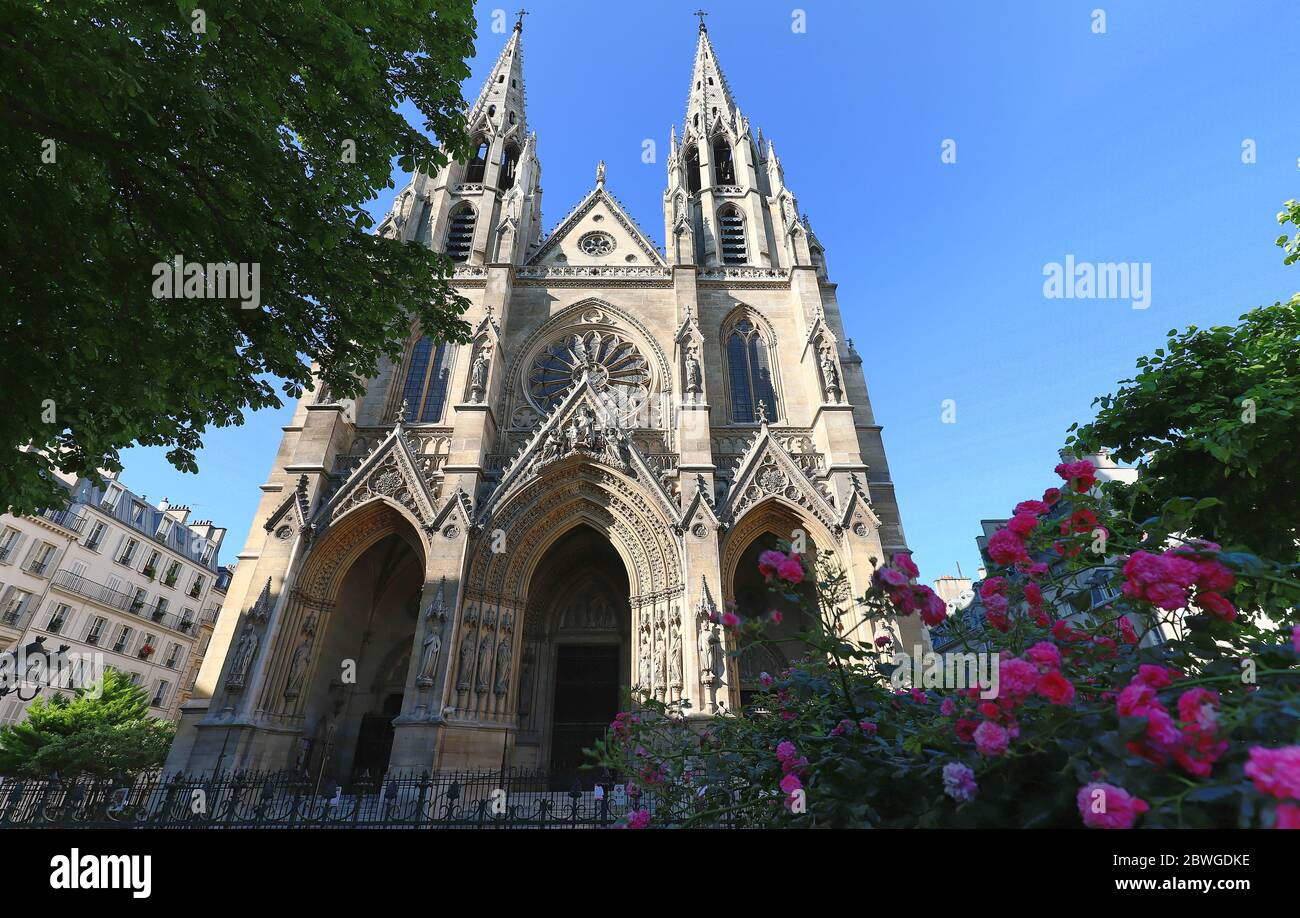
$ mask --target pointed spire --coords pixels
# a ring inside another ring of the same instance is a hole
[[[701,16],[695,60],[693,68],[685,123],[698,136],[706,136],[717,119],[721,118],[725,124],[733,125],[736,112],[736,106],[726,79],[721,70]]]
[[[521,10],[511,35],[486,80],[474,105],[470,110],[468,122],[473,130],[479,127],[481,119],[485,117],[495,131],[502,132],[518,124],[521,136],[527,133],[521,37],[522,33],[522,17],[528,13]],[[513,112],[515,121],[511,122],[510,117]]]

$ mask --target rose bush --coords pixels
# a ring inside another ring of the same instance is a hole
[[[951,617],[906,554],[879,564],[864,596],[852,597],[846,576],[824,556],[815,561],[784,551],[764,552],[758,564],[772,591],[805,607],[812,626],[799,634],[808,655],[784,673],[763,675],[764,692],[744,715],[715,717],[636,698],[592,754],[626,781],[639,803],[634,826],[693,825],[936,827],[1300,827],[1300,584],[1296,565],[1261,559],[1245,548],[1180,538],[1213,500],[1170,499],[1156,518],[1136,519],[1110,501],[1091,464],[1081,459],[1056,467],[1063,485],[1017,505],[1007,526],[989,539],[989,554],[1001,567],[981,584],[982,615]],[[912,615],[945,628],[952,652],[991,654],[997,661],[996,696],[978,686],[895,689],[895,642],[886,635],[891,620]],[[762,616],[721,615],[732,649],[765,638]],[[1088,588],[1108,587],[1109,603],[1076,613],[1065,601],[1087,577]],[[885,633],[873,642],[863,637],[869,625]]]

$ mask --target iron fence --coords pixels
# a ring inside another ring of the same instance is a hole
[[[306,828],[413,828],[478,829],[533,828],[609,828],[624,824],[629,815],[644,808],[658,827],[683,823],[692,812],[657,813],[654,798],[628,791],[611,776],[566,776],[546,772],[513,769],[504,771],[391,773],[381,781],[320,787],[307,775],[289,772],[235,772],[202,777],[146,775],[130,781],[78,779],[4,779],[0,784],[0,828]],[[733,800],[736,792],[721,782],[700,787],[693,806],[696,813]],[[718,827],[741,827],[745,821],[734,813],[709,824]]]

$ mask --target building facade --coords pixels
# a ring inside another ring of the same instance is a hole
[[[761,672],[782,670],[798,653],[788,619],[772,643],[736,648],[714,619],[727,601],[756,616],[773,607],[756,572],[757,554],[792,537],[847,569],[857,595],[866,590],[874,561],[906,547],[881,438],[870,404],[861,357],[846,338],[824,251],[786,182],[775,147],[745,119],[701,26],[682,133],[672,132],[663,200],[665,247],[656,246],[609,191],[602,162],[593,187],[549,235],[542,236],[538,137],[528,131],[520,26],[516,26],[468,116],[475,153],[433,175],[416,174],[377,231],[439,249],[455,262],[455,289],[470,301],[471,345],[448,346],[413,328],[401,362],[383,366],[358,400],[304,397],[285,433],[213,641],[167,767],[196,773],[229,768],[299,768],[340,783],[393,768],[440,769],[517,766],[570,771],[620,707],[620,692],[632,687],[704,717],[741,711]],[[890,626],[861,625],[850,637],[869,642]]]
[[[230,573],[219,566],[218,557],[225,531],[208,521],[189,521],[190,508],[162,502],[155,507],[110,476],[102,489],[84,478],[69,482],[69,506],[28,516],[0,515],[0,652],[23,648],[56,653],[62,648],[81,657],[99,654],[104,665],[122,671],[149,694],[152,715],[174,721],[193,688],[225,596]],[[31,682],[0,696],[0,724],[21,721],[31,700],[54,689]]]

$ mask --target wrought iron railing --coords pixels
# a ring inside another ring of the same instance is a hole
[[[738,791],[723,782],[702,786],[688,812],[656,812],[652,799],[627,792],[609,776],[561,776],[539,771],[507,770],[478,772],[391,773],[381,781],[360,781],[350,787],[324,786],[310,775],[288,772],[264,773],[240,772],[199,777],[146,775],[133,780],[4,779],[0,784],[0,828],[70,826],[99,827],[202,828],[607,828],[623,824],[631,813],[645,809],[656,826],[680,825],[693,815],[722,809],[727,815],[708,822],[713,827],[743,827],[748,821],[733,805]]]

